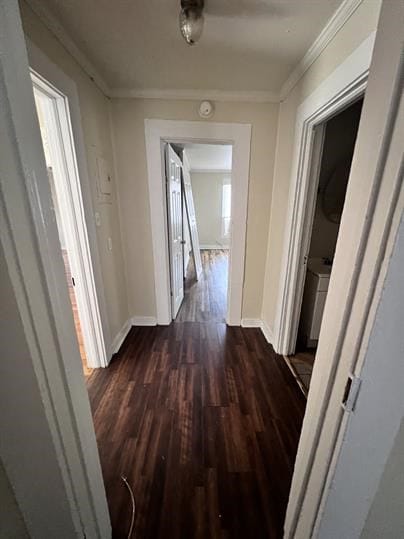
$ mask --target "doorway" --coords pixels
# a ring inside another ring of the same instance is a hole
[[[157,321],[157,325],[166,325],[172,322],[170,287],[170,280],[167,224],[164,147],[166,142],[177,144],[191,143],[232,145],[232,155],[231,230],[230,245],[231,257],[229,261],[226,324],[238,326],[241,324],[245,259],[245,251],[251,136],[251,125],[245,124],[190,121],[153,120],[145,119],[145,132],[151,224]]]
[[[166,164],[167,209],[168,229],[168,247],[170,258],[170,271],[172,319],[181,322],[226,322],[229,289],[228,284],[229,262],[231,246],[231,199],[232,145],[184,143],[167,145],[165,150]]]
[[[304,269],[304,285],[294,354],[286,356],[286,360],[303,392],[308,395],[327,294],[347,188],[364,97],[361,98],[318,127],[314,144],[318,151],[314,151],[311,167],[311,179],[317,192],[313,219],[308,223],[310,242]]]
[[[31,73],[35,102],[51,192],[52,200],[65,270],[66,283],[67,283],[76,333],[84,375],[88,378],[93,368],[106,365],[107,361],[97,297],[95,291],[94,278],[88,244],[87,228],[83,213],[83,203],[71,127],[67,98],[44,79],[33,72]]]

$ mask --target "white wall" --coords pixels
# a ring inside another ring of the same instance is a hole
[[[191,180],[198,231],[201,248],[212,246],[229,248],[229,238],[222,238],[222,192],[223,184],[231,184],[231,175],[228,173],[205,173],[191,172]]]
[[[133,99],[112,99],[112,115],[118,175],[118,183],[122,221],[123,244],[128,282],[129,311],[132,316],[156,316],[153,261],[145,144],[144,119],[151,119],[201,121],[198,112],[199,102],[186,100]],[[272,179],[278,112],[278,104],[216,102],[215,112],[211,120],[215,122],[231,122],[252,124],[252,133],[247,226],[247,239],[242,316],[246,318],[259,318],[261,312],[265,264],[272,186]]]
[[[280,106],[272,199],[269,235],[268,239],[262,317],[268,328],[273,329],[275,317],[279,284],[281,260],[282,259],[285,222],[288,200],[297,107],[340,65],[376,28],[381,4],[381,0],[364,0],[307,71]]]
[[[14,494],[3,466],[0,459],[0,537],[6,539],[24,539],[29,537],[27,533],[24,521],[21,513],[16,502]]]
[[[404,261],[404,229],[403,206],[401,201],[397,214],[401,215],[401,224],[395,236],[393,252],[387,254],[388,268],[375,309],[375,315],[369,335],[360,376],[362,382],[355,407],[344,434],[344,441],[338,454],[330,488],[326,492],[326,498],[319,527],[318,539],[360,538],[358,537],[393,539],[404,537],[404,363],[403,359],[404,343],[403,325],[404,305],[403,269]]]
[[[402,317],[402,254],[393,280],[396,298],[385,302],[387,316],[378,312],[386,274],[403,207],[401,170],[403,141],[403,101],[398,108],[402,77],[402,26],[404,4],[394,2],[384,2],[378,27],[346,201],[327,299],[314,369],[298,448],[285,525],[285,537],[293,536],[296,524],[296,537],[310,537],[315,515],[324,518],[325,506],[317,506],[322,495],[329,504],[327,518],[333,528],[324,529],[324,538],[343,537],[355,538],[360,535],[370,504],[369,482],[374,485],[385,463],[402,419],[402,411],[391,402],[403,404],[402,332],[399,328]],[[359,400],[367,394],[369,406],[356,407],[352,414],[342,414],[341,401],[350,371],[362,378]],[[339,474],[337,486],[335,464],[344,452],[356,458],[348,473]],[[371,374],[365,382],[362,366],[365,358],[379,367],[378,375]],[[348,429],[355,423],[359,428],[356,439],[349,438]],[[396,376],[392,378],[390,369],[393,364]],[[357,422],[360,415],[367,420]]]
[[[116,336],[128,317],[127,296],[119,219],[119,209],[115,189],[113,191],[111,204],[101,202],[97,193],[97,167],[95,156],[99,155],[106,159],[114,176],[114,163],[109,112],[109,101],[94,84],[61,44],[39,19],[24,0],[20,0],[21,15],[25,34],[43,53],[75,82],[78,92],[87,162],[90,181],[93,209],[100,214],[101,226],[96,228],[101,270],[105,291],[106,304],[112,339]],[[112,239],[113,250],[109,252],[107,243],[108,237]]]
[[[363,530],[361,535],[361,539],[396,539],[400,537],[404,537],[404,429],[404,419],[403,419],[392,450],[388,459],[369,513]]]
[[[95,183],[94,147],[113,165],[113,157],[108,112],[109,102],[25,3],[21,0],[22,12],[25,31],[32,41],[74,80],[78,87],[92,188],[94,206],[101,214],[102,226],[97,230],[101,262],[112,335],[116,334],[128,316],[156,316],[154,285],[144,134],[144,119],[198,120],[198,102],[185,100],[139,99],[111,99],[110,105],[116,161],[118,201],[114,199],[112,205],[98,204]],[[252,125],[252,134],[245,274],[242,315],[245,318],[263,318],[269,327],[273,327],[279,281],[280,263],[282,252],[295,119],[297,106],[375,29],[381,0],[364,0],[355,12],[281,104],[216,102],[213,121],[248,123]],[[113,253],[109,252],[106,245],[109,236],[113,241]]]
[[[65,489],[56,453],[56,449],[44,407],[42,391],[38,384],[12,285],[7,269],[2,246],[0,243],[0,341],[2,345],[2,361],[0,361],[0,456],[10,482],[25,502],[26,513],[22,516],[27,520],[28,529],[43,530],[43,537],[75,537],[75,529],[67,501],[68,494]],[[21,529],[21,521],[3,477],[2,491],[6,493],[6,499],[1,501],[1,506],[7,502],[13,508],[14,516],[9,516],[15,520],[14,524]],[[32,489],[23,488],[25,481],[29,481]]]

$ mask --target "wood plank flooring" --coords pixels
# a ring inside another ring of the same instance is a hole
[[[185,295],[183,303],[177,315],[176,322],[183,322],[187,321],[204,322],[208,321],[225,322],[227,303],[228,263],[228,250],[201,250],[201,256],[203,271],[198,281],[196,280],[193,262],[191,257],[187,270],[185,285]]]
[[[178,321],[167,327],[134,327],[108,369],[96,369],[87,381],[113,529],[113,538],[125,538],[129,526],[131,509],[129,495],[120,478],[125,473],[134,491],[137,507],[134,537],[138,539],[281,538],[286,507],[305,404],[305,399],[282,357],[276,355],[259,330],[225,326],[223,322]],[[215,273],[214,256],[208,255],[212,265],[209,271]],[[188,312],[197,312],[198,308],[185,305]]]
[[[72,281],[72,277],[69,263],[67,251],[64,249],[62,249],[63,261],[64,259],[65,272],[68,288],[70,300],[72,308],[75,327],[76,334],[79,347],[80,354],[82,362],[83,372],[86,377],[92,373],[92,369],[87,366],[87,361],[82,330],[79,315],[75,291]]]
[[[315,353],[314,349],[306,349],[308,350],[296,352],[293,356],[286,356],[285,359],[288,365],[291,369],[294,376],[297,382],[301,388],[306,397],[307,397],[309,390],[315,358]]]

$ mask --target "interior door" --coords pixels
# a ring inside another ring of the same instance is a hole
[[[167,191],[168,224],[169,240],[170,271],[171,289],[172,318],[175,319],[184,297],[183,264],[182,231],[182,209],[181,205],[182,191],[181,176],[182,164],[180,159],[171,146],[167,143],[166,150],[166,169]]]
[[[202,269],[202,265],[201,261],[199,239],[196,220],[190,175],[187,167],[183,167],[183,173],[184,195],[185,200],[186,214],[188,219],[192,250],[192,255],[194,260],[194,264],[196,272],[196,278],[199,279]]]

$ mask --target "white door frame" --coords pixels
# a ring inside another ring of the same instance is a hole
[[[314,159],[319,153],[315,143],[323,136],[321,124],[358,99],[365,91],[375,36],[374,32],[300,105],[297,112],[292,168],[280,279],[272,345],[277,353],[285,355],[293,354],[295,349],[303,292],[306,269],[305,259],[310,245],[311,232],[317,193],[318,174],[313,173]]]
[[[306,537],[317,537],[317,523],[321,520],[325,502],[333,487],[333,476],[341,445],[350,441],[345,438],[346,428],[352,412],[341,405],[349,373],[359,376],[363,360],[371,345],[369,340],[403,208],[402,169],[402,136],[399,144],[392,145],[396,121],[399,117],[399,100],[402,95],[402,42],[400,30],[403,9],[400,3],[384,2],[382,8],[366,92],[337,245],[333,271],[331,277],[308,400],[295,465],[285,523],[285,538]],[[357,445],[353,450],[361,451]]]
[[[108,538],[112,536],[109,515],[88,395],[85,385],[71,310],[47,173],[37,119],[27,56],[17,0],[0,0],[0,89],[2,100],[0,128],[2,137],[0,167],[0,237],[18,311],[24,331],[28,350],[25,360],[36,376],[27,388],[41,400],[40,419],[49,430],[49,439],[43,439],[45,450],[55,457],[60,470],[63,490],[50,483],[47,487],[46,496],[59,496],[59,505],[64,507],[63,514],[69,513],[76,536]],[[34,494],[34,484],[44,466],[43,455],[31,450],[33,432],[21,426],[19,437],[32,466],[22,466],[20,452],[15,450],[14,442],[6,437],[2,444],[7,459],[3,461],[17,502],[31,537],[44,537],[44,528],[60,531],[55,515],[47,515],[44,526],[46,508],[41,507],[42,513],[38,519],[38,502]],[[16,394],[14,405],[18,410],[26,404],[24,395]]]
[[[64,162],[57,163],[64,172],[67,184],[62,183],[57,187],[63,198],[60,204],[61,219],[66,225],[64,229],[68,253],[73,275],[77,276],[75,290],[88,366],[92,368],[107,367],[111,353],[111,340],[102,279],[100,271],[99,257],[93,213],[90,187],[84,150],[84,140],[82,132],[78,96],[75,84],[31,42],[27,39],[27,45],[31,69],[31,79],[36,87],[51,98],[60,122],[55,128],[65,151]]]
[[[157,319],[157,324],[166,325],[171,323],[170,291],[167,222],[167,212],[165,196],[165,178],[163,148],[165,142],[181,143],[231,144],[233,148],[232,163],[232,222],[229,267],[228,301],[226,322],[230,325],[240,325],[241,321],[244,273],[246,231],[251,132],[251,126],[247,124],[160,120],[145,119],[145,131],[151,223],[153,247],[155,288]]]

